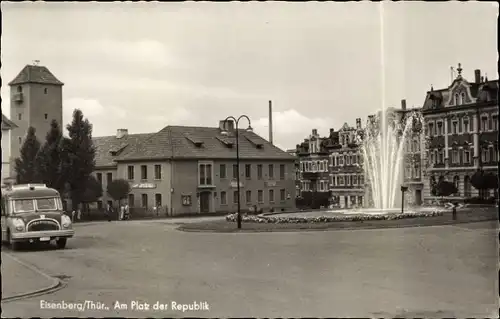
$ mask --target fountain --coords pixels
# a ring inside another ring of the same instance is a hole
[[[400,188],[404,180],[404,167],[405,147],[406,143],[414,131],[415,125],[420,122],[419,113],[410,111],[399,111],[389,108],[379,112],[377,116],[371,116],[368,121],[367,126],[363,133],[359,138],[364,164],[364,169],[372,204],[374,209],[386,212],[399,210],[402,203],[401,189]]]

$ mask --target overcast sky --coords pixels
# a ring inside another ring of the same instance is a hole
[[[168,125],[191,125],[214,126],[227,116],[245,114],[250,116],[257,133],[268,139],[268,100],[273,100],[275,144],[283,148],[293,148],[316,128],[325,136],[330,128],[339,129],[345,121],[354,126],[356,117],[364,118],[384,105],[399,106],[401,99],[407,99],[407,106],[420,107],[432,83],[436,89],[450,85],[450,67],[462,63],[464,78],[474,81],[474,69],[480,69],[491,78],[497,78],[497,23],[498,5],[493,3],[453,2],[383,3],[383,10],[378,3],[321,3],[315,2],[293,3],[279,2],[255,3],[193,3],[21,3],[2,2],[1,76],[4,84],[13,79],[24,66],[37,59],[64,83],[64,122],[69,122],[74,108],[80,108],[94,125],[94,136],[115,134],[117,128],[127,128],[130,133],[154,132]],[[2,112],[10,117],[8,87],[2,86]]]

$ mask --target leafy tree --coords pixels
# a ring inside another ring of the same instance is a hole
[[[93,176],[89,176],[88,180],[86,183],[86,189],[82,195],[81,200],[82,202],[87,203],[92,203],[97,201],[103,195],[103,191],[102,184]]]
[[[56,120],[53,120],[50,125],[50,131],[47,133],[45,142],[40,149],[36,157],[36,169],[39,179],[48,186],[57,190],[63,195],[65,188],[65,184],[67,180],[67,172],[65,171],[67,158],[67,154],[64,149],[65,142],[59,125]]]
[[[29,127],[26,138],[20,150],[20,157],[15,160],[16,181],[18,184],[33,183],[40,182],[36,173],[36,156],[40,149],[40,143],[36,137],[36,131],[34,127]]]
[[[73,208],[75,210],[82,201],[83,194],[85,193],[89,179],[95,167],[95,157],[96,149],[92,142],[92,126],[87,119],[84,119],[83,114],[80,109],[75,109],[73,113],[73,119],[71,123],[66,126],[69,134],[69,138],[62,146],[68,157],[64,169],[67,173],[68,182],[71,194],[71,200]]]
[[[471,185],[479,191],[479,196],[481,199],[485,199],[486,195],[486,190],[490,189],[491,179],[486,175],[485,174],[483,170],[477,170],[473,175],[471,178]]]
[[[444,197],[449,196],[458,192],[458,190],[456,186],[452,183],[448,181],[443,181],[445,180],[441,181],[436,185],[436,191],[435,189],[436,195],[437,196],[439,196]]]
[[[114,200],[119,202],[124,199],[126,198],[130,191],[130,187],[129,182],[123,179],[116,179],[109,183],[107,187],[107,192]]]

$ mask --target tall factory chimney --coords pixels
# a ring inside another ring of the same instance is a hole
[[[269,100],[269,141],[272,145],[273,143],[273,133],[272,112],[272,102],[273,101]]]

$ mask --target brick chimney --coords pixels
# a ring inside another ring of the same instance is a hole
[[[318,135],[317,130],[318,129],[312,129],[312,134],[313,136],[317,136]]]
[[[481,73],[480,69],[476,69],[475,72],[475,83],[479,84],[480,82],[481,84]]]
[[[356,118],[356,129],[361,129],[361,118]]]
[[[128,129],[117,129],[116,139],[120,139],[128,135]]]
[[[407,100],[403,99],[401,101],[401,108],[402,110],[406,110],[406,101]]]

